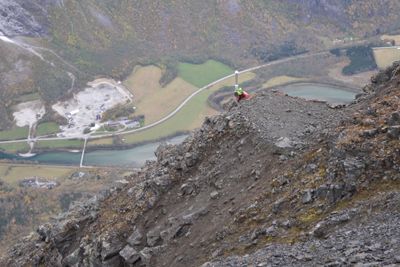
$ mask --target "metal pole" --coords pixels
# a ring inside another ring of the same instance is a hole
[[[237,69],[235,72],[235,87],[238,86],[239,82],[239,72]]]
[[[81,156],[80,164],[80,168],[84,167],[83,166],[83,163],[85,152],[86,147],[88,138],[88,136],[86,136],[84,142],[84,144]]]

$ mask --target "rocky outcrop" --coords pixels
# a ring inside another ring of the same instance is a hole
[[[400,186],[400,147],[397,133],[399,104],[398,74],[392,72],[385,84],[377,84],[373,92],[358,99],[356,103],[344,109],[332,109],[321,103],[308,102],[271,92],[265,92],[219,116],[207,118],[202,127],[179,146],[163,145],[156,151],[157,161],[147,163],[138,174],[131,177],[128,184],[113,188],[89,203],[82,204],[45,225],[12,250],[1,263],[6,266],[36,265],[55,266],[190,266],[270,266],[281,266],[375,264],[397,264],[396,252],[400,237],[397,225],[400,221],[397,215]],[[285,112],[290,107],[292,113]]]
[[[24,1],[2,0],[0,2],[0,33],[10,37],[17,36],[32,36],[36,37],[41,36],[46,33],[48,24],[47,15],[47,8],[52,4],[59,1],[40,0],[42,1]]]

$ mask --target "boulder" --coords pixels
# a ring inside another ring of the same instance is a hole
[[[218,191],[214,191],[210,193],[210,197],[211,199],[215,199],[218,198],[219,194],[219,192]]]
[[[302,197],[302,203],[305,204],[311,203],[313,200],[313,191],[309,189],[307,190],[305,190]]]
[[[128,245],[127,244],[119,253],[119,254],[125,261],[126,262],[132,264],[136,262],[140,259],[140,255],[139,254],[135,249]]]
[[[104,261],[113,257],[118,254],[121,249],[123,248],[123,244],[122,243],[115,240],[115,241],[111,243],[107,241],[104,241],[102,242],[101,255],[102,260]]]
[[[148,232],[146,238],[147,236],[147,243],[149,247],[153,247],[158,243],[161,241],[160,231],[158,229],[154,229]]]
[[[396,125],[400,125],[400,112],[398,111],[393,113],[392,113],[389,118],[387,122],[388,125],[392,126]]]
[[[396,126],[392,126],[388,128],[388,132],[387,133],[388,137],[394,139],[398,139],[400,136],[400,125]]]
[[[131,234],[127,240],[128,244],[130,244],[132,246],[136,246],[141,244],[141,240],[143,236],[142,235],[139,230],[139,229],[136,228],[132,234]]]

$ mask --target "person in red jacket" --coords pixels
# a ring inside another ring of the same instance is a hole
[[[237,85],[235,85],[235,89],[234,94],[236,98],[237,102],[239,102],[244,99],[249,99],[250,97],[250,95],[240,87]]]

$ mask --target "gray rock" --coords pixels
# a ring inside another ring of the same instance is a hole
[[[392,113],[389,118],[387,124],[388,122],[388,125],[392,126],[396,125],[400,125],[400,112],[398,111],[393,113]]]
[[[166,246],[158,246],[156,247],[151,247],[153,248],[146,247],[144,248],[139,252],[140,258],[143,264],[148,267],[151,267],[151,261],[153,257],[158,255],[160,254],[164,251],[165,247]]]
[[[62,260],[63,267],[64,266],[72,266],[78,263],[80,259],[79,255],[81,250],[80,247],[73,252]]]
[[[160,241],[161,241],[160,231],[157,229],[155,229],[148,232],[146,238],[147,236],[147,243],[149,247],[154,247]]]
[[[396,126],[392,126],[388,128],[388,132],[387,133],[388,137],[392,138],[393,139],[398,139],[400,136],[400,125]]]
[[[279,199],[273,203],[272,208],[272,212],[275,214],[279,213],[283,204],[285,203],[285,198],[281,198],[283,199]]]
[[[219,194],[219,192],[218,191],[214,191],[210,193],[210,197],[211,199],[215,199],[218,198]]]
[[[43,26],[38,23],[36,19],[34,14],[39,11],[31,12],[30,8],[34,5],[30,4],[20,4],[14,0],[2,0],[0,3],[0,9],[2,13],[0,17],[0,31],[9,36],[27,35],[28,36],[39,36],[43,34],[45,30]],[[40,10],[41,16],[45,17],[46,10],[42,7]]]
[[[313,191],[309,189],[307,190],[305,190],[302,197],[302,203],[305,204],[311,203],[313,200]]]
[[[42,241],[49,242],[51,233],[51,229],[49,224],[44,224],[46,225],[40,225],[37,230],[37,232],[39,235]]]
[[[120,251],[119,254],[125,261],[126,262],[132,264],[139,260],[140,259],[140,255],[139,254],[135,249],[128,245]]]
[[[290,139],[286,137],[283,137],[279,138],[275,144],[277,147],[284,148],[289,148],[293,146],[293,145]]]
[[[139,245],[141,244],[141,240],[143,236],[142,235],[139,230],[140,229],[135,229],[131,236],[129,236],[129,238],[127,240],[128,243],[133,246]]]
[[[308,164],[306,167],[306,171],[309,173],[311,173],[316,170],[318,166],[317,165],[312,163],[313,164]]]
[[[265,235],[271,237],[276,237],[278,235],[277,231],[277,227],[274,225],[271,226],[265,229]]]
[[[102,260],[104,261],[109,259],[113,257],[118,254],[121,249],[123,248],[123,244],[121,243],[116,240],[112,243],[105,241],[102,242],[101,255]]]
[[[346,158],[346,159],[343,163],[344,168],[346,172],[346,175],[350,178],[355,178],[360,175],[360,174],[365,167],[365,162],[364,164],[363,160],[353,157],[349,158]]]
[[[117,253],[116,255],[105,260],[104,260],[100,263],[91,263],[91,266],[97,266],[108,267],[123,266],[123,264],[124,264],[122,259]]]
[[[186,183],[182,184],[182,185],[180,189],[182,195],[190,195],[192,194],[194,190],[193,185]]]
[[[139,254],[140,254],[140,258],[145,265],[146,266],[150,266],[151,260],[153,256],[152,253],[153,253],[151,248],[146,247],[142,250],[141,250]]]
[[[356,263],[357,262],[363,262],[368,256],[368,254],[366,253],[359,253],[351,257],[350,262]]]
[[[364,130],[361,134],[362,137],[371,138],[375,136],[379,133],[378,129],[371,129],[367,130]]]
[[[279,158],[279,160],[283,162],[288,160],[288,157],[284,155],[280,155]]]
[[[341,214],[337,216],[332,217],[332,222],[339,223],[343,223],[349,221],[351,218],[349,213],[343,213],[345,214]]]

